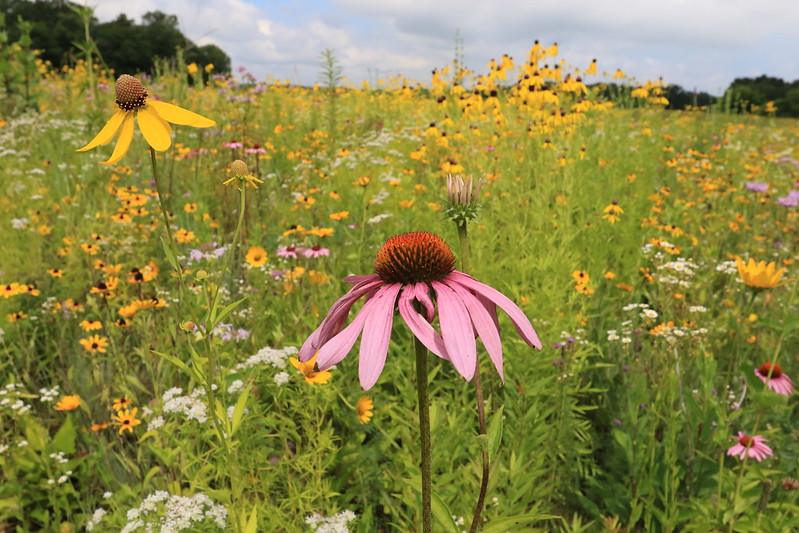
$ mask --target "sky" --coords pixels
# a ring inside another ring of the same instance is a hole
[[[790,81],[799,78],[799,1],[795,0],[453,0],[93,0],[83,0],[95,8],[95,16],[101,21],[112,20],[122,13],[138,21],[145,12],[158,10],[178,16],[181,31],[197,44],[216,44],[231,57],[234,69],[242,66],[259,79],[270,77],[305,84],[316,82],[320,72],[319,53],[331,48],[349,82],[357,83],[399,74],[429,84],[431,70],[449,65],[455,56],[456,44],[460,40],[465,65],[478,73],[486,73],[488,62],[508,53],[519,64],[524,61],[536,38],[545,46],[558,42],[559,58],[576,67],[585,69],[595,57],[600,71],[612,73],[619,69],[641,81],[663,78],[665,82],[720,95],[734,78],[770,75]]]

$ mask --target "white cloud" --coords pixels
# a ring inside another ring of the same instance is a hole
[[[454,55],[456,29],[462,34],[466,64],[482,73],[488,60],[507,52],[521,63],[536,37],[546,44],[558,41],[563,59],[583,68],[596,56],[602,69],[612,72],[618,67],[642,80],[663,77],[666,81],[713,92],[721,91],[736,76],[767,74],[794,79],[799,63],[794,55],[799,43],[799,7],[794,0],[676,0],[655,3],[642,0],[563,0],[559,2],[504,0],[465,2],[461,0],[299,0],[286,4],[271,2],[269,10],[259,6],[271,0],[102,0],[95,13],[100,20],[110,20],[122,12],[137,20],[147,11],[158,10],[179,16],[181,30],[198,44],[215,43],[232,56],[234,66],[244,65],[260,79],[269,74],[303,83],[313,83],[319,71],[318,56],[323,49],[332,48],[352,82],[377,72],[392,74],[400,72],[413,79],[429,80],[430,71],[451,61]]]

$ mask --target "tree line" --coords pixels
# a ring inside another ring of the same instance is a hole
[[[104,66],[118,73],[149,73],[153,71],[156,58],[174,59],[179,49],[186,63],[196,63],[202,67],[209,64],[214,64],[214,72],[228,73],[231,67],[230,57],[216,45],[196,45],[180,31],[178,17],[158,11],[145,13],[140,24],[123,14],[109,22],[100,22],[92,15],[89,24],[89,33],[96,46],[96,54]],[[31,47],[40,51],[39,57],[57,67],[74,65],[82,56],[76,43],[83,43],[86,39],[85,27],[80,12],[85,7],[67,0],[0,0],[0,30],[5,34],[5,42],[13,43],[29,34]]]

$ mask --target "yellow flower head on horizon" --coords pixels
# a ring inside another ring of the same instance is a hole
[[[138,123],[139,129],[147,142],[152,149],[162,152],[167,150],[171,145],[171,136],[172,130],[168,123],[204,128],[215,126],[217,122],[169,103],[148,99],[148,93],[134,76],[123,74],[116,81],[116,102],[118,109],[92,141],[76,151],[88,151],[98,146],[108,144],[119,131],[119,136],[113,152],[109,159],[100,164],[107,165],[116,165],[127,153],[133,138],[134,128],[134,118]]]

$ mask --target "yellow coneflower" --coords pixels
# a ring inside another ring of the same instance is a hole
[[[101,164],[113,165],[120,161],[127,153],[133,138],[135,118],[138,122],[139,128],[147,143],[156,151],[166,151],[171,145],[171,136],[172,130],[168,123],[204,128],[215,126],[217,122],[172,104],[155,100],[148,100],[148,93],[134,76],[123,74],[116,81],[116,103],[119,108],[93,140],[76,151],[86,151],[108,143],[120,132],[115,148],[109,159]]]
[[[132,403],[129,397],[123,396],[124,397],[117,398],[113,400],[113,406],[114,411],[119,411],[124,409],[128,409]]]

